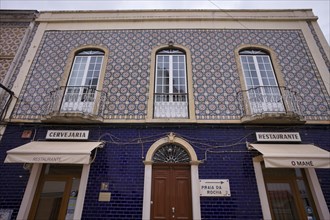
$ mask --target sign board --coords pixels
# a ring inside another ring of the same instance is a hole
[[[48,130],[47,132],[46,139],[59,140],[87,140],[89,135],[89,130]]]
[[[201,179],[200,182],[200,196],[211,197],[230,197],[231,195],[230,191],[229,180],[227,179]]]
[[[297,132],[256,132],[257,141],[268,142],[301,142],[300,134]]]

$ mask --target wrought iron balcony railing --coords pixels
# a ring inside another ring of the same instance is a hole
[[[285,115],[286,114],[291,114],[299,116],[302,116],[299,105],[296,93],[285,87],[269,86],[261,86],[257,87],[251,88],[250,89],[238,92],[241,110],[241,117],[246,117],[268,113],[279,114]]]
[[[188,118],[188,102],[187,93],[155,93],[154,110],[154,117],[157,118]]]
[[[104,118],[103,117],[106,95],[103,91],[95,90],[97,89],[87,86],[62,86],[57,89],[51,92],[50,97],[49,104],[47,110],[47,115],[54,114],[75,113],[87,115],[92,115]]]

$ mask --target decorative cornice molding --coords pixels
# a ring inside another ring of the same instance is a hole
[[[49,11],[41,12],[40,16],[36,21],[45,22],[66,22],[89,21],[106,21],[110,22],[127,21],[154,21],[159,20],[163,21],[180,20],[187,21],[185,20],[193,21],[208,20],[212,21],[221,20],[242,20],[246,21],[251,20],[287,20],[291,21],[308,20],[316,20],[319,18],[313,15],[312,11],[308,9],[299,9],[295,10],[139,10],[107,11]]]

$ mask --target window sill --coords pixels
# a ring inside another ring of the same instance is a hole
[[[295,113],[263,113],[259,114],[253,115],[248,115],[244,116],[241,118],[241,122],[245,124],[304,124],[307,122],[306,121],[302,116]]]
[[[196,121],[195,119],[183,118],[154,118],[150,119],[146,119],[146,122],[151,123],[195,123]]]
[[[98,123],[103,122],[103,118],[99,116],[90,114],[75,112],[69,112],[71,113],[65,112],[54,112],[44,116],[41,120],[42,122],[53,123],[76,123],[74,124],[81,123]]]

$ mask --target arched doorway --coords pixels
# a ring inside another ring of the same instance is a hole
[[[168,143],[157,149],[153,156],[152,181],[151,204],[151,219],[155,220],[160,219],[192,219],[191,181],[190,168],[190,156],[184,148],[176,144]]]
[[[166,137],[159,140],[151,146],[146,156],[145,165],[144,195],[143,206],[143,219],[200,219],[199,179],[198,176],[198,164],[201,162],[197,160],[196,153],[189,143],[171,133]]]

